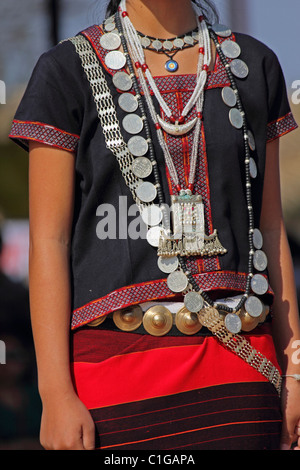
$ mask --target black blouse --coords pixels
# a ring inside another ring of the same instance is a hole
[[[143,223],[114,156],[106,147],[90,87],[73,44],[69,41],[64,41],[40,57],[14,119],[10,137],[27,150],[29,139],[76,153],[76,188],[71,259],[73,314],[71,327],[75,329],[102,315],[126,306],[152,300],[174,298],[175,294],[168,288],[165,277],[157,266],[157,250],[147,243]],[[229,109],[221,98],[221,89],[230,84],[224,67],[217,56],[214,70],[210,72],[205,92],[204,125],[200,140],[194,192],[202,195],[205,207],[205,225],[207,236],[217,229],[220,241],[227,251],[226,255],[207,257],[189,257],[187,266],[203,290],[214,292],[244,292],[248,269],[248,216],[245,194],[244,144],[242,131],[233,127],[228,120]],[[240,58],[249,66],[249,76],[244,79],[236,79],[249,126],[255,137],[256,149],[252,154],[257,166],[257,177],[252,181],[255,224],[259,229],[265,162],[266,144],[297,127],[289,107],[284,77],[276,56],[268,47],[247,35],[233,34],[231,38],[239,44],[242,50]],[[196,75],[168,75],[154,78],[167,104],[178,114],[189,99],[196,83]],[[166,136],[181,183],[186,186],[193,135],[192,130],[188,135],[181,137]],[[115,71],[108,69],[104,62],[107,51],[100,46],[100,38],[103,33],[102,27],[95,25],[81,32],[91,43],[103,68],[121,123],[126,114],[117,104],[120,93],[111,82]],[[165,164],[154,126],[151,124],[152,137],[160,172],[161,183],[167,204],[175,189]],[[124,141],[128,141],[130,135],[123,131]]]

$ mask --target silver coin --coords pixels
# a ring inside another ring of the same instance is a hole
[[[138,102],[136,96],[131,93],[122,93],[119,97],[118,101],[120,108],[126,112],[131,113],[136,111],[138,107]]]
[[[176,38],[173,42],[174,46],[177,48],[182,48],[184,45],[184,41],[180,38]]]
[[[100,40],[100,44],[104,49],[112,51],[113,50],[115,50],[119,48],[121,44],[121,41],[120,36],[112,32],[108,33],[107,33],[101,36]]]
[[[158,40],[154,40],[152,43],[152,47],[156,50],[158,51],[162,49],[163,47],[162,42]]]
[[[237,129],[241,129],[243,125],[243,117],[240,111],[236,108],[232,108],[229,112],[229,119],[232,125],[233,126]]]
[[[258,295],[262,295],[266,293],[268,290],[268,282],[264,276],[260,274],[255,274],[252,279],[251,282],[251,287],[254,293]]]
[[[253,134],[249,129],[248,134],[248,142],[249,146],[252,151],[255,151],[256,147],[255,139]]]
[[[135,114],[129,114],[124,117],[124,118],[122,122],[123,127],[125,131],[131,134],[137,134],[141,132],[143,128],[143,121],[139,115]]]
[[[257,166],[255,161],[251,156],[249,166],[250,175],[254,180],[257,176]]]
[[[105,63],[107,67],[113,70],[118,70],[122,68],[126,65],[126,58],[123,52],[119,51],[110,51],[105,57]]]
[[[132,168],[133,173],[139,178],[146,178],[151,174],[153,167],[151,162],[148,158],[141,156],[142,157],[138,157],[133,161]]]
[[[151,43],[151,40],[147,37],[142,37],[141,40],[141,45],[146,48],[147,47],[149,47]]]
[[[264,271],[267,268],[268,262],[266,254],[261,250],[256,250],[253,257],[253,264],[256,270],[260,271]]]
[[[198,31],[194,31],[193,33],[192,31],[192,36],[195,41],[199,41],[199,35]]]
[[[199,293],[195,292],[189,292],[185,295],[184,300],[185,307],[190,311],[190,312],[195,313],[199,312],[202,309],[203,305],[203,299]]]
[[[110,32],[114,30],[116,26],[115,27],[115,23],[112,19],[112,21],[110,21],[106,23],[105,23],[104,27],[105,31]]]
[[[262,314],[263,310],[263,305],[261,301],[256,297],[254,296],[250,296],[245,303],[245,308],[248,313],[251,317],[256,318],[260,316]]]
[[[226,40],[221,44],[221,48],[223,52],[226,57],[232,59],[236,59],[241,53],[241,49],[239,45],[235,42],[231,40]]]
[[[235,106],[237,102],[237,98],[236,94],[232,88],[228,86],[225,86],[222,90],[222,98],[225,104],[230,107],[234,107]]]
[[[115,73],[112,80],[113,80],[113,83],[116,88],[122,91],[128,91],[132,88],[133,84],[132,80],[128,73],[121,71]]]
[[[128,148],[132,155],[136,157],[140,157],[146,155],[147,151],[148,153],[149,146],[147,141],[144,137],[140,136],[134,136],[129,139],[128,144]]]
[[[141,212],[141,217],[145,224],[149,226],[154,226],[159,225],[162,220],[163,216],[162,210],[161,210],[159,206],[153,204],[153,205],[145,207]]]
[[[170,273],[167,279],[167,284],[170,290],[177,293],[181,292],[185,290],[188,284],[188,280],[185,274],[181,271],[177,271]]]
[[[160,226],[155,226],[153,227],[152,227],[147,231],[146,238],[149,244],[154,247],[158,247],[162,229]]]
[[[231,29],[226,26],[222,24],[215,24],[211,26],[213,30],[218,36],[224,37],[228,37],[231,36],[232,32]]]
[[[249,73],[249,69],[246,63],[243,61],[239,59],[235,59],[231,62],[230,66],[232,73],[238,78],[243,79],[247,77]]]
[[[262,248],[263,244],[263,237],[261,231],[258,229],[254,229],[253,234],[253,244],[256,249],[260,250]]]
[[[150,182],[144,181],[146,182],[143,182],[137,187],[136,192],[137,197],[143,202],[147,203],[151,202],[156,198],[157,194],[157,190],[155,186]]]
[[[173,45],[172,41],[167,40],[163,42],[163,48],[166,50],[171,50],[173,49]]]
[[[188,35],[186,35],[183,40],[184,40],[184,43],[191,45],[195,44],[194,43],[194,40],[192,36]]]
[[[169,274],[177,270],[179,263],[178,259],[176,256],[172,257],[161,257],[161,255],[158,259],[157,263],[160,270],[165,273],[168,274]]]
[[[235,314],[230,313],[226,315],[225,320],[225,325],[228,331],[232,333],[233,334],[237,334],[241,331],[242,325],[242,324],[241,320],[239,316]]]

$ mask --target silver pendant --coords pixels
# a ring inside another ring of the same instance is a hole
[[[132,168],[133,173],[139,178],[146,178],[151,175],[152,169],[153,167],[151,162],[148,158],[144,157],[138,157],[133,161]]]
[[[254,318],[257,318],[262,314],[263,310],[263,305],[261,301],[256,297],[254,296],[250,296],[245,303],[245,308],[249,315]]]
[[[161,210],[159,206],[153,204],[153,205],[145,207],[141,212],[141,217],[145,224],[149,226],[155,226],[160,224],[162,220],[163,216],[162,210]]]
[[[152,47],[157,51],[161,50],[163,47],[162,42],[158,40],[154,40],[152,43]]]
[[[253,260],[253,264],[256,270],[261,271],[263,271],[267,268],[268,262],[266,254],[261,250],[256,250],[254,254]]]
[[[118,70],[123,68],[126,64],[126,58],[123,52],[119,51],[110,51],[105,57],[105,63],[107,67],[113,70]]]
[[[121,71],[123,72],[116,72],[112,78],[114,86],[118,89],[122,91],[128,91],[132,88],[133,84],[131,77],[128,74],[128,73]]]
[[[260,250],[262,248],[263,244],[263,237],[261,231],[258,229],[254,229],[253,234],[253,244],[256,249]]]
[[[251,280],[251,287],[254,293],[258,295],[264,295],[268,290],[268,282],[266,278],[263,275],[259,274],[255,274]]]
[[[248,142],[249,146],[252,151],[255,151],[256,147],[255,139],[253,134],[249,129],[248,134]]]
[[[257,172],[257,168],[255,160],[251,157],[250,159],[249,166],[249,170],[251,178],[255,179],[256,178],[258,173]]]
[[[138,102],[136,96],[131,93],[122,93],[119,97],[118,102],[121,109],[126,112],[130,113],[135,112],[138,108]]]
[[[183,40],[184,42],[185,43],[190,45],[194,45],[194,40],[192,36],[188,35],[186,35]]]
[[[178,48],[182,48],[184,46],[184,42],[181,38],[177,38],[173,41],[174,47]]]
[[[245,62],[239,59],[235,59],[231,62],[230,66],[232,73],[238,78],[243,79],[247,77],[249,73],[249,71],[248,67]]]
[[[188,284],[188,280],[185,274],[181,271],[177,271],[170,273],[167,279],[167,284],[170,290],[176,293],[182,292],[186,289]]]
[[[165,50],[169,50],[169,51],[173,49],[173,43],[171,41],[167,40],[163,42],[163,47]]]
[[[150,182],[145,181],[147,182],[143,182],[137,187],[136,192],[137,197],[143,202],[147,203],[151,202],[156,198],[157,194],[157,190],[155,186]]]
[[[163,130],[167,133],[171,135],[178,136],[180,136],[184,135],[193,129],[196,123],[198,118],[197,117],[188,122],[184,124],[173,124],[165,122],[159,115],[157,115],[157,119],[159,124]]]
[[[172,273],[172,272],[176,271],[179,265],[178,257],[177,256],[165,258],[160,256],[158,259],[157,263],[160,270],[165,273],[168,274]]]
[[[232,88],[228,86],[225,86],[222,90],[222,98],[225,104],[230,107],[234,107],[235,106],[237,102],[237,98],[236,94]]]
[[[121,40],[119,35],[112,32],[110,32],[101,36],[100,41],[100,45],[105,49],[110,51],[115,50],[119,48],[121,44]]]
[[[241,129],[243,126],[243,121],[244,123],[243,117],[240,111],[236,108],[232,108],[229,112],[229,119],[233,127],[234,127],[237,129]]]
[[[143,122],[142,118],[136,114],[129,114],[124,117],[122,123],[124,130],[130,134],[139,134],[142,130],[144,125]]]
[[[184,300],[185,307],[190,311],[190,312],[195,313],[199,312],[202,308],[204,303],[203,299],[199,293],[195,292],[189,292],[185,295]]]
[[[211,26],[216,35],[223,37],[227,37],[231,36],[232,32],[231,29],[226,26],[222,24],[215,24]]]
[[[104,28],[106,32],[110,32],[113,31],[116,27],[115,22],[112,20],[113,21],[109,21],[104,24]]]
[[[231,40],[226,40],[221,44],[221,48],[225,56],[230,59],[234,59],[238,58],[241,53],[241,49],[239,45],[235,42]]]
[[[233,334],[237,334],[241,331],[242,325],[242,324],[241,320],[239,316],[235,314],[230,313],[226,315],[225,320],[225,325],[228,331],[232,333]]]
[[[136,157],[140,157],[144,156],[148,152],[149,146],[147,141],[144,137],[140,136],[134,136],[129,139],[128,144],[128,148],[132,155]]]
[[[162,228],[159,226],[155,226],[153,227],[152,227],[147,231],[146,238],[149,244],[152,246],[157,248],[159,244],[160,237]]]
[[[151,40],[147,37],[141,37],[140,39],[141,45],[145,48],[149,47],[151,44]]]

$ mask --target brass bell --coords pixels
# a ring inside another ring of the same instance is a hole
[[[201,330],[202,326],[198,318],[198,314],[190,312],[186,307],[182,307],[177,313],[175,318],[175,322],[177,327],[180,332],[186,335],[191,335],[195,334]]]
[[[113,314],[113,320],[116,326],[123,331],[130,332],[135,330],[142,324],[143,316],[143,312],[140,306],[139,305],[135,306],[131,306],[131,307],[115,311]]]
[[[257,317],[255,318],[249,315],[249,313],[243,308],[242,308],[239,315],[242,323],[242,331],[247,332],[251,331],[258,326],[258,325],[260,321],[260,317]]]
[[[145,329],[150,335],[157,336],[162,336],[166,334],[171,330],[173,323],[173,318],[172,314],[166,307],[159,305],[149,308],[145,313],[143,319],[143,324]]]
[[[88,323],[87,326],[92,327],[96,327],[103,323],[107,317],[107,315],[104,315]]]
[[[270,308],[269,306],[264,304],[263,307],[263,311],[259,318],[259,322],[261,323],[265,322],[266,318],[270,312]]]

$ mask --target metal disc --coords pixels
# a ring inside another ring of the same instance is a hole
[[[152,43],[152,47],[156,50],[158,51],[162,49],[163,47],[162,42],[158,40],[154,40]]]
[[[245,303],[245,308],[251,317],[258,318],[263,312],[263,305],[262,303],[258,298],[254,296],[250,296]]]
[[[118,72],[114,74],[113,79],[113,83],[116,88],[122,91],[128,91],[132,88],[133,84],[131,77],[128,74],[128,73],[121,71],[123,72]]]
[[[243,79],[247,77],[249,73],[249,69],[246,63],[243,61],[239,59],[235,59],[231,62],[230,66],[232,73],[238,78]]]
[[[226,57],[232,59],[236,59],[241,53],[241,49],[239,45],[235,42],[231,40],[226,40],[221,44],[221,48],[223,52]]]
[[[168,274],[172,273],[173,272],[178,268],[179,264],[178,258],[176,256],[172,257],[165,257],[159,256],[158,259],[157,263],[160,270],[165,273]]]
[[[146,331],[150,334],[154,336],[162,336],[168,333],[171,329],[173,325],[173,317],[170,311],[165,307],[161,305],[158,305],[151,307],[144,313],[143,320],[143,325]]]
[[[188,35],[186,35],[183,40],[184,40],[184,43],[191,45],[195,44],[194,43],[194,40],[192,36]]]
[[[101,36],[100,40],[100,44],[104,49],[112,51],[113,50],[115,50],[119,48],[121,44],[121,40],[119,35],[112,32],[110,32]]]
[[[252,151],[255,151],[256,147],[255,139],[253,134],[249,129],[248,134],[248,142],[249,146]]]
[[[105,31],[110,32],[114,30],[116,26],[115,27],[115,23],[114,21],[110,21],[110,22],[105,23],[104,27]]]
[[[134,136],[129,139],[128,144],[128,148],[132,155],[136,157],[140,157],[145,156],[149,149],[149,147],[147,140],[144,137],[140,136]]]
[[[143,319],[143,312],[140,306],[135,306],[122,310],[118,310],[113,313],[113,320],[116,326],[123,331],[133,331],[137,329],[142,323]]]
[[[113,70],[118,70],[122,68],[126,65],[126,58],[123,52],[119,51],[110,51],[105,57],[105,63],[107,67]]]
[[[104,315],[100,317],[88,323],[87,322],[87,326],[92,327],[96,327],[103,323],[107,317],[107,315]]]
[[[175,323],[178,330],[182,333],[187,335],[191,335],[195,334],[201,330],[202,326],[198,319],[198,317],[196,313],[190,312],[187,308],[183,307],[177,312],[177,313],[175,317]]]
[[[235,314],[230,313],[226,315],[225,320],[225,325],[228,331],[232,333],[232,334],[236,334],[240,332],[242,327],[242,325],[241,320],[239,316]]]
[[[144,157],[138,157],[133,161],[132,168],[133,173],[139,178],[146,178],[151,174],[152,170],[152,164],[150,160],[148,158]]]
[[[131,134],[137,134],[141,132],[143,128],[143,121],[139,115],[135,114],[129,114],[124,117],[124,118],[122,122],[123,127],[125,131]]]
[[[137,197],[142,201],[146,203],[151,202],[156,198],[157,194],[157,190],[153,183],[145,181],[146,182],[143,182],[137,187],[136,192]]]
[[[268,262],[266,254],[261,250],[256,250],[253,257],[253,264],[256,270],[260,271],[264,271],[267,268]]]
[[[242,331],[247,332],[251,331],[255,328],[256,328],[260,321],[260,318],[255,318],[251,316],[243,309],[242,310],[240,314],[240,318],[242,323]]]
[[[163,42],[163,48],[166,50],[171,50],[173,49],[173,45],[172,41],[167,40]]]
[[[231,36],[232,32],[231,29],[226,26],[222,24],[215,24],[211,26],[213,30],[218,36],[224,37],[228,37]]]
[[[176,38],[173,42],[174,46],[177,48],[182,48],[184,45],[184,41],[180,38]]]
[[[236,108],[232,108],[229,112],[229,119],[233,127],[234,127],[237,129],[241,129],[243,125],[243,117],[240,111]]]
[[[202,309],[203,305],[203,299],[199,293],[195,292],[189,292],[185,295],[184,299],[184,303],[186,308],[191,312],[196,313],[200,311]]]
[[[149,47],[151,43],[151,40],[147,37],[142,37],[141,40],[141,45],[145,48]]]
[[[250,175],[254,180],[257,176],[257,166],[255,161],[251,156],[249,166]]]
[[[167,279],[167,284],[170,290],[177,293],[181,292],[185,290],[188,284],[188,279],[186,275],[181,271],[177,271],[170,273]]]
[[[263,245],[263,237],[261,231],[258,229],[254,229],[253,234],[253,244],[256,249],[261,249]]]
[[[159,245],[160,238],[162,229],[160,226],[155,226],[153,227],[152,227],[147,231],[146,238],[149,244],[154,247],[158,247]]]
[[[149,226],[152,226],[159,225],[162,220],[163,215],[162,211],[159,206],[153,204],[153,205],[145,207],[141,212],[141,217],[145,224]]]
[[[228,86],[225,86],[222,90],[222,98],[225,104],[230,107],[234,107],[235,106],[237,102],[237,98],[236,94],[232,88]]]
[[[254,293],[258,295],[264,295],[268,290],[268,282],[266,278],[263,275],[259,274],[255,274],[252,279],[251,282],[251,287]]]
[[[138,108],[138,102],[136,96],[131,93],[123,93],[119,96],[118,103],[122,110],[129,113],[135,112]]]

